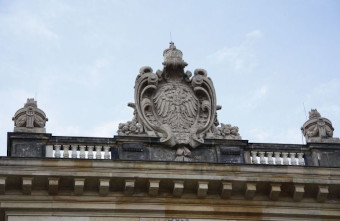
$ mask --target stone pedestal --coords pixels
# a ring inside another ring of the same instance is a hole
[[[25,133],[9,132],[8,135],[8,144],[7,152],[8,150],[7,156],[14,157],[45,157],[46,149],[46,145],[49,140],[51,136],[51,134],[41,133]]]

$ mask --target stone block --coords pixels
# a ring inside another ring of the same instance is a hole
[[[127,195],[132,195],[134,192],[135,184],[135,180],[133,179],[126,179],[125,182],[124,194]]]
[[[118,146],[118,151],[119,159],[124,160],[139,160],[143,161],[148,160],[150,159],[149,155],[149,151],[148,148],[142,147],[144,146],[140,143],[123,143],[119,148]]]
[[[110,179],[106,178],[101,178],[103,179],[99,179],[99,194],[102,196],[106,196],[108,194],[109,190],[110,183]]]
[[[302,184],[294,184],[294,190],[293,197],[294,201],[301,201],[303,197],[305,191],[304,189],[304,185]]]
[[[51,177],[52,178],[48,178],[48,186],[49,184],[48,191],[49,195],[56,195],[58,194],[59,186],[59,178]]]
[[[249,200],[253,199],[254,195],[255,197],[256,189],[256,183],[246,183],[245,198]]]
[[[219,162],[224,163],[244,163],[244,154],[243,149],[239,148],[241,147],[231,146],[221,146],[219,149],[219,155],[220,153]]]
[[[177,180],[175,181],[174,182],[173,195],[177,197],[178,197],[182,196],[184,189],[184,181],[181,180]]]
[[[33,177],[23,177],[22,180],[22,192],[25,194],[30,195],[32,191],[33,179]]]
[[[154,196],[158,195],[159,187],[160,180],[149,180],[149,195]]]
[[[84,191],[85,182],[85,178],[74,178],[74,193],[77,195],[82,195]]]
[[[328,185],[318,185],[317,200],[320,202],[324,202],[327,198],[329,193],[329,189]]]
[[[278,200],[279,196],[281,192],[281,184],[271,183],[273,184],[270,184],[271,187],[269,196],[271,200]]]
[[[197,195],[199,198],[203,198],[206,197],[208,190],[208,186],[209,182],[207,181],[198,181],[197,188]]]
[[[4,194],[6,189],[6,182],[7,178],[5,177],[0,177],[0,194]]]
[[[224,198],[230,198],[232,191],[232,183],[230,182],[222,182],[221,187],[221,197]]]

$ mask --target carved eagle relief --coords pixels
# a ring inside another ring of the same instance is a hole
[[[153,99],[157,115],[162,124],[167,124],[171,129],[179,142],[187,143],[187,139],[180,135],[184,133],[189,135],[190,129],[194,124],[196,118],[198,114],[199,101],[188,86],[183,84],[168,84],[160,88],[155,95]]]
[[[155,105],[158,116],[162,121],[162,123],[166,123],[170,125],[171,128],[176,129],[176,128],[181,129],[181,128],[186,129],[190,127],[194,122],[197,115],[198,107],[198,100],[195,95],[192,94],[187,86],[182,85],[178,84],[171,84],[163,87],[155,94],[154,101]]]

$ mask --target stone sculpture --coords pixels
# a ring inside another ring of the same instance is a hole
[[[176,156],[176,160],[185,161],[190,157],[190,149],[195,148],[204,142],[204,138],[241,139],[238,132],[238,128],[227,124],[223,124],[217,129],[218,123],[216,111],[222,108],[216,104],[216,96],[213,84],[205,69],[195,69],[193,77],[191,71],[184,71],[185,66],[189,65],[182,58],[182,52],[171,42],[170,47],[163,52],[164,60],[163,64],[164,68],[154,73],[151,67],[146,66],[141,68],[135,82],[135,103],[127,104],[134,109],[134,116],[133,120],[119,125],[118,135],[136,135],[160,137],[160,142],[168,146],[177,148]]]
[[[18,132],[39,133],[46,133],[45,125],[48,120],[48,119],[43,111],[37,107],[37,101],[34,101],[34,98],[30,99],[28,98],[26,103],[23,108],[22,108],[17,111],[12,119],[14,122],[14,132]]]
[[[301,128],[302,131],[305,138],[307,142],[340,142],[339,138],[333,138],[333,133],[334,129],[330,120],[321,116],[317,109],[312,109],[309,113],[309,119],[305,122]]]

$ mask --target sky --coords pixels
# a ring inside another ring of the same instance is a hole
[[[300,130],[311,108],[317,108],[321,115],[331,120],[335,129],[333,137],[340,137],[340,1],[320,0],[297,0],[201,1],[196,0],[148,1],[62,0],[0,0],[0,99],[2,103],[0,110],[0,156],[6,155],[7,143],[7,132],[12,132],[14,127],[12,118],[17,110],[23,106],[27,98],[35,98],[48,118],[46,130],[56,136],[76,136],[113,137],[116,133],[118,124],[132,119],[133,111],[126,103],[134,101],[134,82],[141,66],[151,66],[155,72],[162,68],[163,52],[172,40],[183,53],[183,58],[189,65],[185,68],[193,73],[196,68],[204,68],[214,83],[218,104],[223,106],[218,112],[219,122],[238,126],[242,139],[252,142],[304,144]]]

